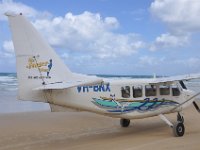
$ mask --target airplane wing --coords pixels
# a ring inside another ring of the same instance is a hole
[[[65,89],[74,87],[78,86],[91,85],[98,84],[103,82],[103,79],[100,79],[96,78],[98,79],[86,80],[81,80],[83,81],[79,80],[66,82],[59,82],[46,84],[39,87],[32,89],[35,90],[48,90],[53,89],[51,90]]]
[[[170,77],[156,78],[151,80],[150,83],[151,84],[168,83],[170,83],[178,81],[186,81],[194,79],[199,79],[200,78],[200,74],[190,74],[188,75],[183,75]]]
[[[78,86],[91,85],[92,85],[104,82],[103,79],[99,78],[95,78],[97,79],[82,80],[78,80],[66,82],[58,82],[46,84],[36,88],[33,89],[35,90],[41,90],[58,89],[65,89]],[[189,80],[196,79],[200,78],[200,74],[191,74],[189,75],[185,75],[169,77],[157,78],[153,79],[148,83],[154,85],[155,84],[170,83],[178,81],[185,81]]]

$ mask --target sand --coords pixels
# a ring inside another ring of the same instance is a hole
[[[179,149],[184,150],[200,150],[200,114],[192,107],[191,107],[183,111],[183,113],[185,120],[186,134],[182,137],[173,137],[172,131],[159,117],[155,117],[137,120],[132,120],[129,128],[121,128],[119,124],[119,119],[115,119],[86,112],[63,112],[53,113],[45,111],[41,112],[30,112],[24,113],[2,114],[0,116],[0,150],[73,150],[137,150],[142,150],[146,149],[151,150],[175,150]],[[172,121],[176,121],[176,113],[167,115]]]

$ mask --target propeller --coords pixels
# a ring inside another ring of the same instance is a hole
[[[200,113],[200,109],[196,102],[194,101],[193,100],[193,104],[196,110]]]

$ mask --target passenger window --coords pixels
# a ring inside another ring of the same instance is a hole
[[[172,95],[175,96],[179,96],[180,95],[180,91],[178,87],[179,86],[173,85],[172,88]]]
[[[132,88],[133,92],[133,96],[134,98],[141,97],[142,97],[142,86],[133,86]]]
[[[129,98],[130,96],[130,87],[128,86],[123,87],[121,89],[121,93],[123,98]]]
[[[170,95],[170,88],[171,87],[162,85],[159,87],[160,91],[160,95]]]
[[[154,85],[146,85],[145,88],[145,94],[147,97],[150,96],[156,96],[156,86]]]

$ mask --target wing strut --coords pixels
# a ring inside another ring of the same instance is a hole
[[[172,109],[171,111],[173,111],[180,107],[186,103],[194,99],[193,98],[197,97],[198,95],[200,95],[200,92],[199,92],[182,103]],[[198,113],[200,110],[198,106],[196,103],[194,104],[194,100],[193,103],[196,109],[197,109]],[[195,105],[196,104],[196,105]]]
[[[197,111],[200,113],[200,108],[199,107],[195,101],[193,101],[193,104]]]

